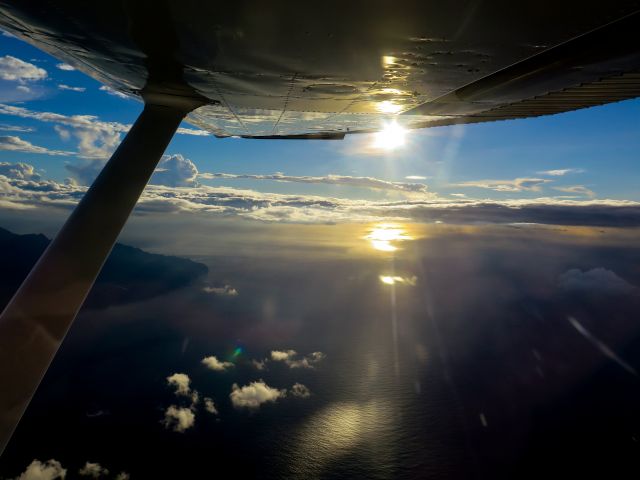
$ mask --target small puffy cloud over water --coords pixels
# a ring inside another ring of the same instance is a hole
[[[176,432],[182,433],[193,426],[195,422],[195,413],[189,408],[179,407],[175,405],[171,405],[166,409],[163,421],[162,422],[166,429],[171,429]]]
[[[600,267],[584,271],[577,269],[571,269],[565,272],[559,277],[558,282],[559,287],[566,291],[573,292],[604,294],[628,294],[637,290],[637,288],[619,276],[614,272],[604,268]]]
[[[301,356],[294,350],[275,350],[270,352],[271,360],[284,363],[291,368],[313,368],[314,364],[319,362],[326,356],[321,352],[313,352],[306,356]]]
[[[67,470],[63,467],[59,461],[52,459],[42,463],[40,460],[34,459],[24,472],[14,480],[49,480],[64,479],[66,476]]]
[[[241,387],[234,383],[230,395],[231,402],[235,408],[258,409],[263,403],[274,402],[278,399],[286,396],[286,390],[281,390],[268,386],[262,379]]]
[[[236,296],[239,294],[236,288],[229,285],[225,285],[221,287],[206,286],[202,289],[206,293],[210,293],[215,295],[224,296]]]
[[[311,394],[310,390],[304,385],[300,383],[295,383],[292,387],[290,391],[292,396],[302,398],[308,398]]]
[[[109,470],[98,463],[93,463],[87,461],[83,467],[78,471],[79,475],[89,477],[96,479],[110,475],[109,474]]]
[[[232,362],[220,361],[217,357],[212,355],[202,359],[201,363],[205,365],[208,369],[216,371],[224,371],[235,366]]]
[[[213,400],[214,399],[208,398],[210,397],[205,397],[203,400],[204,407],[207,412],[216,415],[218,414],[218,411]]]
[[[188,375],[183,373],[175,373],[167,377],[167,383],[171,386],[175,387],[175,393],[178,395],[190,395],[191,391],[190,386],[190,379]]]

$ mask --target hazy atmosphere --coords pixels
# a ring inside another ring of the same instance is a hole
[[[640,100],[631,100],[547,117],[436,128],[406,133],[397,145],[383,133],[351,135],[341,141],[220,139],[186,122],[174,137],[0,462],[0,478],[25,480],[67,478],[204,478],[228,472],[239,478],[533,478],[603,474],[607,478],[632,478],[640,453]],[[0,37],[0,297],[4,307],[135,120],[142,106],[6,33]]]

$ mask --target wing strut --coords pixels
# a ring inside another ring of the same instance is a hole
[[[175,105],[167,106],[147,103],[139,117],[121,144],[34,267],[8,305],[0,316],[0,454],[2,453],[84,301],[124,225],[181,121],[193,106]]]

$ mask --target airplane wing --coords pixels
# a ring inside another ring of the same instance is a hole
[[[134,96],[155,88],[159,93],[203,98],[205,104],[188,115],[187,121],[220,137],[297,138],[335,139],[349,133],[377,131],[391,118],[407,129],[527,117],[552,114],[630,98],[640,95],[640,4],[636,1],[590,2],[572,0],[558,1],[461,0],[316,2],[268,1],[204,2],[192,0],[85,2],[66,0],[7,0],[0,2],[0,26],[120,92]]]

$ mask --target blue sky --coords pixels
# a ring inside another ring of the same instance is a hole
[[[316,195],[354,200],[393,201],[414,200],[425,192],[442,201],[472,200],[521,201],[545,198],[546,203],[557,201],[586,202],[613,200],[639,201],[640,101],[629,101],[547,117],[462,126],[434,128],[411,132],[404,147],[391,151],[371,151],[372,135],[352,135],[341,141],[295,141],[251,140],[182,134],[177,134],[166,151],[168,155],[181,155],[174,163],[160,166],[173,175],[168,183],[157,176],[151,181],[171,186],[193,187],[198,185],[274,194]],[[0,104],[28,112],[22,115],[8,114],[6,108],[0,110],[1,135],[0,162],[13,163],[22,162],[33,166],[41,180],[87,184],[143,108],[136,99],[122,98],[101,88],[101,84],[79,71],[62,69],[58,60],[15,38],[4,35],[0,38]],[[43,113],[66,116],[91,115],[89,122],[105,122],[105,130],[97,132],[75,124],[34,118]],[[355,185],[352,177],[367,177],[398,184],[382,188]],[[255,175],[271,175],[279,172],[286,176],[287,181],[257,179]],[[207,178],[207,173],[228,174],[226,178]],[[234,175],[247,175],[254,178],[228,178]],[[199,129],[184,123],[194,134]],[[20,60],[17,76],[15,59]]]

